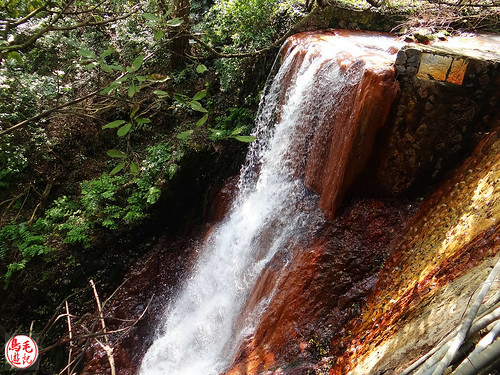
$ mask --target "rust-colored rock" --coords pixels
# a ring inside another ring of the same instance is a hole
[[[300,129],[304,129],[304,134],[308,134],[306,129],[314,129],[311,142],[296,144],[290,153],[298,170],[297,176],[304,176],[306,186],[321,196],[319,204],[331,220],[346,191],[365,166],[371,154],[376,134],[387,119],[393,102],[397,95],[399,86],[395,79],[395,72],[393,63],[399,42],[394,37],[392,45],[388,45],[384,51],[368,45],[358,45],[359,41],[353,38],[362,35],[375,37],[383,34],[340,31],[311,32],[301,33],[290,38],[283,52],[284,56],[291,48],[300,50],[288,74],[281,85],[284,93],[289,86],[308,49],[322,53],[322,48],[328,48],[328,42],[333,46],[337,43],[353,44],[335,57],[336,63],[347,75],[347,82],[340,91],[334,87],[326,88],[320,83],[327,78],[318,73],[314,92],[307,95],[317,99],[317,103],[312,103],[311,108],[305,108]],[[300,170],[300,160],[306,158],[303,175]],[[390,41],[390,35],[383,35]],[[326,59],[324,65],[329,64]]]
[[[263,298],[269,297],[269,286],[278,284],[272,292],[273,297],[253,335],[244,343],[236,356],[228,375],[248,375],[261,373],[271,368],[289,363],[313,363],[328,351],[328,338],[339,329],[351,318],[359,314],[364,297],[373,289],[379,267],[402,233],[405,221],[412,209],[407,205],[392,201],[362,200],[345,209],[332,223],[327,225],[316,234],[310,245],[293,249],[295,257],[286,264],[279,253],[264,271],[247,304],[255,305]]]
[[[377,370],[390,368],[392,362],[400,366],[413,358],[429,345],[435,344],[440,338],[438,333],[442,334],[451,328],[446,321],[432,321],[431,309],[422,309],[427,305],[433,306],[431,297],[438,293],[449,283],[500,251],[500,185],[500,142],[496,133],[492,133],[481,142],[473,154],[459,169],[452,178],[445,183],[424,202],[405,238],[398,247],[397,251],[388,260],[382,272],[376,288],[363,312],[361,321],[352,321],[351,326],[352,340],[348,351],[333,370],[332,374],[350,373],[357,374],[371,373]],[[422,319],[423,310],[428,315],[428,322],[433,328],[419,334],[428,339],[421,340],[418,347],[416,337],[399,337],[415,319]],[[416,341],[405,353],[400,353],[402,345],[394,345],[395,340]],[[455,322],[463,313],[463,307],[453,312],[449,310],[448,320]],[[474,283],[480,284],[482,279],[464,278],[466,285]],[[434,302],[434,310],[438,310],[439,299]],[[458,283],[455,290],[465,288]],[[455,304],[461,294],[457,294]],[[338,340],[331,344],[337,346]],[[397,351],[399,362],[395,359]],[[470,296],[466,293],[465,300]]]

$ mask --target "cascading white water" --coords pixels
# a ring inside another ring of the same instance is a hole
[[[212,233],[199,250],[199,257],[190,277],[185,282],[165,312],[166,319],[158,329],[157,338],[144,357],[140,370],[142,375],[218,375],[228,367],[241,341],[251,333],[269,298],[262,301],[243,323],[237,321],[248,297],[260,273],[277,252],[286,252],[290,241],[313,229],[323,217],[316,204],[317,197],[306,189],[300,179],[294,178],[305,161],[305,155],[292,155],[297,144],[301,145],[298,149],[305,150],[313,128],[301,133],[297,130],[315,100],[308,95],[319,84],[333,93],[330,100],[339,100],[342,88],[359,80],[360,76],[359,70],[342,69],[335,58],[341,49],[333,45],[328,48],[311,46],[293,77],[283,96],[281,84],[283,78],[292,66],[299,49],[289,49],[274,79],[268,86],[262,99],[254,133],[258,138],[250,147],[246,162],[241,171],[238,194],[227,217]],[[258,238],[272,227],[272,236],[264,242]],[[315,110],[331,110],[332,103]],[[319,83],[315,80],[320,70],[322,78]],[[352,49],[356,47],[347,40],[348,48]]]

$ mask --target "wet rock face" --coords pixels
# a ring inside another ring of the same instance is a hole
[[[295,255],[290,263],[283,262],[279,253],[264,271],[249,299],[249,304],[257,304],[260,299],[268,297],[269,291],[265,287],[278,282],[273,299],[252,336],[244,343],[236,357],[233,365],[227,374],[257,374],[279,365],[292,364],[283,374],[306,374],[317,360],[329,351],[329,339],[349,320],[360,313],[364,299],[374,287],[377,273],[384,260],[402,234],[405,222],[413,208],[394,201],[362,200],[352,204],[341,213],[338,218],[314,235],[309,246],[294,249]]]
[[[401,84],[401,95],[392,113],[393,123],[388,124],[388,135],[382,147],[376,180],[383,191],[392,194],[402,194],[414,188],[419,189],[438,180],[466,154],[471,152],[480,133],[499,126],[498,107],[499,103],[500,63],[494,60],[485,60],[483,56],[465,55],[441,47],[409,45],[403,48],[398,54],[396,62],[397,77]]]

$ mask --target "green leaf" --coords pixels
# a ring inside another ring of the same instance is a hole
[[[135,103],[134,106],[134,107],[130,115],[131,120],[135,115],[139,109],[140,108],[139,104]]]
[[[9,52],[7,56],[8,59],[17,61],[20,65],[22,63],[22,59],[20,53],[16,51],[12,51],[14,52]]]
[[[111,84],[100,92],[101,95],[109,94],[116,88],[121,84],[120,80],[116,80],[112,82],[111,83]]]
[[[110,175],[113,175],[117,173],[123,169],[125,165],[125,162],[122,162],[118,164],[110,173]]]
[[[121,72],[125,71],[125,68],[123,66],[119,65],[110,65],[112,69],[119,71],[123,71]]]
[[[147,20],[158,21],[162,20],[161,19],[153,14],[149,13],[143,13],[141,16]]]
[[[169,96],[167,92],[160,90],[157,90],[153,91],[154,94],[160,97],[167,97]]]
[[[129,87],[128,91],[128,95],[129,97],[133,97],[135,94],[136,93],[139,91],[139,87],[137,87],[133,82]]]
[[[254,141],[255,139],[256,141],[256,137],[252,136],[234,136],[235,139],[241,142],[249,143]]]
[[[176,137],[181,140],[187,140],[189,137],[193,132],[193,130],[188,130],[183,132],[182,132],[177,135]]]
[[[174,94],[174,98],[179,102],[182,104],[186,104],[187,100],[186,102],[187,97],[181,94]]]
[[[137,81],[141,83],[145,81],[146,79],[146,77],[144,76],[136,76],[135,79],[136,77]]]
[[[165,34],[164,31],[160,30],[158,30],[154,35],[154,40],[157,41],[161,39],[164,35]]]
[[[107,49],[101,53],[100,58],[103,59],[110,55],[114,52],[114,49],[110,48],[108,49]]]
[[[115,128],[125,123],[127,121],[123,120],[118,120],[111,122],[103,126],[102,129]]]
[[[141,67],[144,59],[144,55],[140,55],[133,61],[132,65],[132,69],[133,67],[134,71],[136,71]]]
[[[205,72],[206,70],[207,72],[207,67],[205,65],[201,64],[199,64],[196,69],[197,73],[200,73],[201,74]]]
[[[198,101],[191,101],[190,104],[191,108],[196,111],[202,112],[203,113],[207,113],[208,111],[204,108],[203,107]]]
[[[141,124],[151,123],[151,120],[148,118],[138,118],[135,120],[138,124],[143,125]]]
[[[105,72],[110,73],[114,72],[113,71],[112,67],[106,64],[102,63],[101,64],[101,69]]]
[[[96,58],[96,56],[94,52],[90,50],[86,49],[80,49],[76,52],[82,56],[84,57],[91,58]]]
[[[240,134],[242,132],[243,128],[244,127],[240,127],[235,129],[234,129],[231,134],[231,136],[235,136]]]
[[[97,62],[94,62],[87,64],[85,67],[86,70],[89,70],[94,68],[99,65]]]
[[[183,19],[177,17],[167,21],[166,24],[171,27],[176,27],[180,26],[184,22]]]
[[[206,97],[207,93],[206,90],[202,90],[195,94],[195,95],[192,100],[197,101],[202,99]]]
[[[111,93],[111,91],[115,88],[113,87],[109,86],[100,91],[101,96],[102,95],[106,95]]]
[[[107,155],[113,158],[126,158],[127,156],[127,154],[121,151],[115,149],[111,149],[107,151]]]
[[[130,164],[130,172],[135,175],[137,175],[139,172],[139,166],[137,162],[134,162]]]
[[[120,137],[125,136],[130,130],[132,125],[131,123],[127,123],[124,125],[119,129],[118,128],[117,135]]]
[[[206,123],[206,122],[208,119],[208,114],[206,114],[198,120],[196,124],[197,127],[199,127]]]

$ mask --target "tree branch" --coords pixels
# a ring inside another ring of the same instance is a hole
[[[216,50],[212,47],[206,43],[202,41],[199,37],[193,34],[190,34],[190,37],[202,46],[209,52],[219,58],[241,58],[252,57],[264,54],[275,48],[279,46],[290,36],[296,32],[296,30],[306,23],[307,21],[321,9],[318,5],[312,11],[298,22],[287,32],[283,36],[277,40],[272,44],[262,49],[256,51],[244,53],[230,54],[223,53]]]
[[[94,22],[83,22],[71,25],[65,26],[49,26],[44,28],[36,33],[32,36],[25,42],[21,44],[15,44],[3,47],[0,47],[0,53],[5,53],[9,52],[22,50],[37,41],[41,37],[46,34],[53,31],[67,31],[82,28],[99,26],[103,25],[130,17],[132,15],[137,13],[139,7],[137,7],[132,11],[127,13],[120,16],[112,17],[102,21]],[[58,13],[57,18],[58,18],[64,13],[60,12],[62,13]]]

